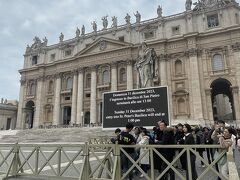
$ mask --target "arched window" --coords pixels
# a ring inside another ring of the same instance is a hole
[[[181,114],[186,113],[185,108],[185,100],[183,98],[179,98],[181,99],[178,99],[178,113]]]
[[[66,89],[72,89],[72,78],[70,77],[68,77],[66,81]]]
[[[212,70],[215,71],[223,70],[224,68],[224,61],[223,63],[222,55],[218,54],[215,54],[212,59]]]
[[[182,74],[182,61],[180,60],[176,60],[175,63],[175,74],[177,75]]]
[[[90,88],[91,86],[91,74],[87,74],[86,77],[86,88]]]
[[[109,83],[109,71],[108,70],[104,70],[102,74],[102,80],[103,84],[105,84]]]
[[[120,74],[119,79],[121,84],[122,83],[126,82],[127,78],[126,76],[126,72],[125,68],[121,68],[120,71],[119,76]]]
[[[49,93],[53,92],[53,81],[51,81],[53,80],[49,81],[48,90]]]

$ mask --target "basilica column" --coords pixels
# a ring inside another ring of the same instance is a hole
[[[206,101],[207,107],[208,117],[207,115],[209,122],[209,124],[212,124],[214,120],[213,117],[212,101],[211,93],[211,89],[206,89],[205,91],[206,97]]]
[[[132,61],[130,60],[128,61],[127,62],[127,90],[129,90],[133,89],[133,74]]]
[[[36,97],[36,101],[35,108],[36,106],[35,110],[36,109],[34,116],[34,120],[33,125],[34,128],[38,128],[41,120],[43,119],[43,102],[42,104],[43,100],[42,98],[43,90],[43,81],[44,81],[43,77],[41,77],[37,79],[37,84]]]
[[[60,97],[61,89],[61,74],[57,74],[56,76],[55,85],[55,90],[54,99],[55,97],[54,104],[53,120],[53,125],[54,125],[63,124],[61,123],[60,122],[60,101],[61,95]]]
[[[77,101],[77,122],[75,123],[83,125],[84,124],[83,119],[83,80],[84,82],[83,75],[83,70],[81,67],[78,71],[78,86]]]
[[[96,91],[97,93],[96,89],[97,85],[96,76],[96,68],[95,66],[91,68],[92,72],[91,70],[91,91],[90,106],[90,123],[97,123],[97,111],[96,96]]]
[[[193,112],[192,116],[194,120],[203,120],[203,114],[202,101],[201,94],[200,79],[198,67],[198,60],[197,56],[198,50],[194,48],[188,50],[189,57],[189,61],[190,67],[189,66],[190,76],[190,86],[191,90],[192,108],[192,112]]]
[[[235,115],[236,121],[240,121],[240,115],[239,108],[240,110],[239,103],[239,88],[237,87],[232,87],[233,100],[234,106]]]
[[[77,104],[77,100],[78,84],[77,86],[78,82],[78,74],[77,70],[74,70],[73,75],[73,83],[72,96],[72,100],[71,115],[71,124],[76,124],[76,120]]]
[[[112,62],[111,65],[111,91],[117,91],[117,63],[116,62]]]
[[[26,89],[25,86],[26,82],[25,80],[21,80],[20,83],[20,89],[19,98],[18,109],[17,120],[16,129],[23,129],[24,127],[24,109],[23,111],[24,105],[24,91],[25,93],[24,89]]]

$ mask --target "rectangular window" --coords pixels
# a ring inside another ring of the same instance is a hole
[[[54,61],[56,56],[55,52],[54,54],[51,54],[50,59],[52,61]]]
[[[89,93],[87,93],[86,96],[88,98],[90,98],[91,94]]]
[[[38,56],[32,56],[32,65],[36,65],[37,64]]]
[[[70,56],[72,53],[73,52],[69,49],[67,50],[65,50],[65,56]]]
[[[145,32],[144,34],[144,38],[147,39],[155,38],[154,37],[154,31],[148,31],[150,32]]]
[[[71,99],[70,98],[68,95],[66,98],[65,96],[65,99],[66,101]]]
[[[180,26],[176,26],[172,27],[172,35],[179,35],[180,33]]]
[[[219,25],[218,15],[216,14],[212,15],[207,16],[207,18],[208,28],[212,28],[220,26]]]

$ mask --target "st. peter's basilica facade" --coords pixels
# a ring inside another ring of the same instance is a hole
[[[171,124],[184,123],[207,125],[212,123],[214,119],[223,119],[232,124],[240,124],[240,27],[239,6],[234,0],[200,1],[192,6],[192,1],[186,0],[186,10],[182,13],[162,17],[162,7],[156,7],[156,17],[145,21],[141,21],[141,15],[138,11],[132,19],[128,13],[125,18],[125,24],[117,25],[117,17],[102,17],[103,29],[98,30],[96,22],[92,22],[93,31],[85,34],[85,27],[76,30],[76,35],[73,39],[65,40],[62,32],[59,37],[59,43],[52,45],[47,45],[47,39],[34,38],[34,43],[26,48],[24,56],[24,67],[19,71],[21,75],[21,83],[18,113],[17,128],[36,128],[47,125],[71,125],[102,124],[102,96],[103,92],[137,89],[139,85],[139,79],[135,64],[138,58],[140,44],[145,41],[149,47],[154,48],[157,54],[157,59],[155,70],[154,86],[168,86]]]

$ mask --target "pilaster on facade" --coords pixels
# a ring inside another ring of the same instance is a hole
[[[231,87],[232,93],[233,95],[234,105],[235,119],[240,121],[240,113],[239,108],[240,110],[239,102],[240,98],[239,97],[239,87],[237,86],[233,87]]]
[[[213,112],[212,107],[213,109],[212,105],[213,107],[212,102],[212,90],[210,87],[209,89],[205,89],[206,98],[207,104],[207,108],[208,116],[209,124],[212,124],[214,119],[213,118]]]
[[[189,33],[193,32],[193,16],[192,11],[188,11],[187,13],[186,11],[186,18],[185,16],[187,27],[188,34]]]
[[[111,91],[117,91],[117,83],[118,85],[117,76],[117,62],[112,62],[111,65]]]
[[[127,90],[129,90],[133,89],[133,61],[132,60],[128,60],[127,63]]]
[[[159,66],[160,74],[159,72],[160,78],[160,82],[161,86],[167,85],[167,55],[165,54],[161,54],[158,59],[159,59]]]
[[[202,120],[203,118],[203,113],[202,102],[201,91],[200,78],[198,66],[198,57],[197,57],[199,50],[195,48],[192,48],[187,51],[187,52],[189,56],[189,60],[190,68],[189,67],[190,73],[190,84],[191,94],[193,113],[194,119]]]

